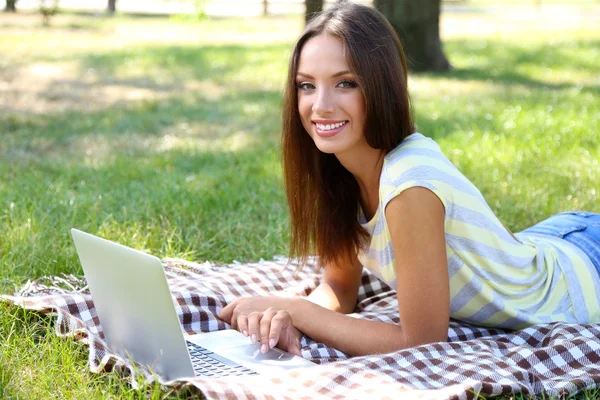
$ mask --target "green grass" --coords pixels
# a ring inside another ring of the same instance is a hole
[[[279,140],[280,95],[290,46],[302,23],[300,18],[206,20],[200,23],[162,18],[100,18],[78,14],[57,17],[49,30],[41,27],[36,15],[0,16],[0,80],[9,86],[1,94],[11,107],[0,108],[0,293],[9,293],[29,278],[62,273],[82,274],[68,231],[75,226],[162,257],[179,257],[199,261],[253,261],[286,253],[288,236],[287,213],[281,179]],[[507,225],[517,231],[556,212],[577,208],[600,212],[600,84],[596,67],[600,52],[600,32],[591,25],[575,29],[557,29],[539,22],[529,27],[483,35],[466,32],[448,32],[445,49],[456,69],[448,74],[412,76],[410,82],[420,132],[435,138],[455,164],[480,187],[489,204]],[[0,303],[0,398],[157,399],[166,395],[156,386],[135,391],[116,375],[87,373],[85,346],[53,335],[52,320]],[[595,398],[597,391],[589,391],[580,398]]]

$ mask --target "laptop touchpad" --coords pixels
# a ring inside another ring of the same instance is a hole
[[[244,355],[252,358],[257,361],[271,360],[283,362],[284,361],[290,360],[295,357],[289,353],[285,353],[276,349],[271,350],[264,354],[260,352],[260,343],[241,346],[239,348],[243,350]]]
[[[222,355],[227,357],[260,373],[267,373],[279,369],[290,369],[315,365],[307,360],[282,351],[278,349],[272,349],[263,354],[260,350],[260,343],[224,348],[219,351]]]

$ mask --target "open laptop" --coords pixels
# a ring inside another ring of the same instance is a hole
[[[233,329],[184,336],[175,308],[161,261],[156,257],[72,228],[72,235],[107,343],[112,350],[125,357],[147,366],[157,374],[169,380],[178,378],[198,376],[218,378],[252,374],[270,374],[294,368],[316,366],[312,362],[278,349],[272,349],[263,355],[260,351],[260,344],[251,344],[250,339]]]

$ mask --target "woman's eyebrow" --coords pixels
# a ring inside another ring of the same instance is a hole
[[[332,75],[333,78],[338,77],[343,75],[352,74],[352,72],[348,70],[343,70]],[[314,79],[314,77],[312,75],[301,72],[297,72],[297,75],[300,76],[310,79]]]

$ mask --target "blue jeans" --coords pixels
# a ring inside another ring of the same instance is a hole
[[[600,215],[589,212],[578,211],[576,212],[566,212],[555,215],[523,231],[525,233],[531,233],[548,235],[561,238],[571,243],[583,251],[590,259],[600,275]]]

